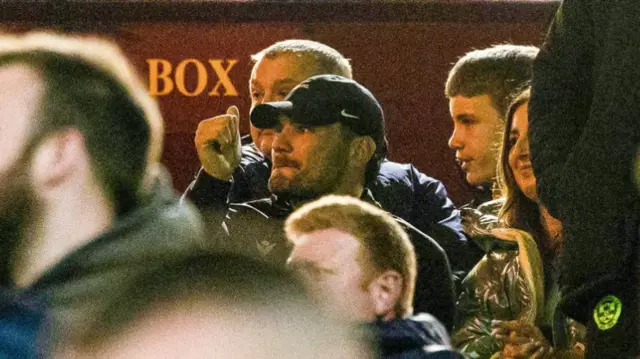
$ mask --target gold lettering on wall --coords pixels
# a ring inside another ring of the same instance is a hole
[[[209,94],[211,96],[219,96],[218,90],[221,85],[225,88],[225,96],[239,96],[229,77],[228,76],[229,72],[238,61],[239,60],[233,59],[229,59],[227,68],[225,69],[222,64],[222,60],[214,60],[210,59],[208,62],[214,70],[214,71],[218,78],[218,81],[213,89]]]
[[[207,63],[212,71],[211,75],[204,63],[197,59],[190,58],[180,61],[175,67],[175,72],[171,62],[165,59],[157,58],[147,59],[149,79],[149,91],[152,96],[163,96],[168,94],[177,89],[178,92],[185,96],[192,97],[201,95],[210,83],[216,82],[208,93],[208,96],[238,96],[238,93],[229,75],[233,67],[238,63],[238,59],[208,59]],[[191,85],[192,88],[188,88],[187,83],[194,83],[186,80],[195,78],[195,86]]]
[[[169,76],[172,70],[172,66],[169,61],[162,59],[147,59],[147,63],[149,66],[149,91],[152,96],[161,96],[169,94],[173,89],[173,82]],[[159,90],[160,82],[163,86],[163,90]],[[163,71],[159,71],[161,67]]]

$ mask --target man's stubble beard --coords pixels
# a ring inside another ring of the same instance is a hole
[[[281,175],[274,176],[272,172],[272,176],[269,178],[268,187],[270,192],[281,198],[296,201],[305,201],[312,200],[322,195],[321,191],[317,190],[305,183],[301,178],[300,173],[292,179]]]
[[[38,218],[38,208],[36,195],[29,178],[29,163],[24,161],[17,161],[12,167],[0,174],[0,254],[0,285],[12,285],[11,272],[12,262],[18,249],[23,243],[27,230]]]
[[[273,168],[268,184],[269,191],[279,197],[300,202],[310,201],[335,192],[338,182],[342,181],[348,170],[347,165],[348,162],[346,157],[340,150],[333,154],[333,161],[329,161],[330,165],[326,166],[311,180],[308,179],[308,173],[298,172],[295,177],[289,178],[282,176],[274,176]]]

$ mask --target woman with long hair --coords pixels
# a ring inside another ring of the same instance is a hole
[[[485,232],[479,225],[474,240],[482,245],[487,253],[463,281],[463,290],[458,302],[459,319],[451,337],[459,349],[473,357],[482,358],[496,357],[513,358],[548,357],[553,355],[579,357],[583,356],[584,327],[564,317],[556,309],[559,298],[559,291],[557,286],[558,262],[563,242],[561,222],[551,216],[538,199],[536,191],[536,181],[529,156],[528,115],[529,90],[526,90],[513,101],[507,113],[498,169],[498,181],[504,203],[500,210],[498,228]]]

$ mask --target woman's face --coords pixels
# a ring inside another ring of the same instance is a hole
[[[524,103],[515,111],[509,134],[509,142],[508,163],[516,183],[519,188],[527,198],[537,202],[536,181],[531,164],[529,153],[528,122],[528,103]]]

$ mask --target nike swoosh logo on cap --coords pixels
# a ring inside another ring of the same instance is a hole
[[[341,115],[345,117],[357,119],[360,119],[360,117],[350,114],[347,113],[345,108],[341,111]]]

